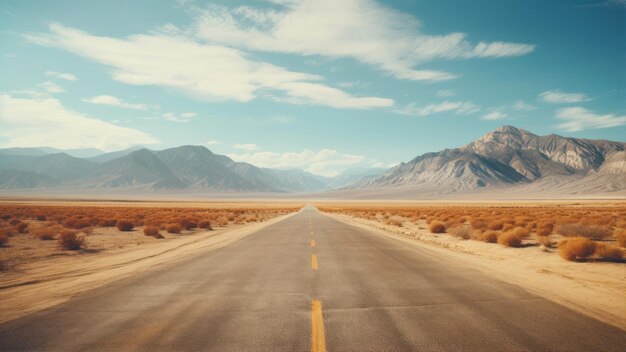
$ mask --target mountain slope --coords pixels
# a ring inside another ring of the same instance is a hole
[[[360,181],[346,188],[367,190],[382,189],[409,189],[439,193],[471,191],[483,188],[522,187],[534,192],[556,189],[565,194],[570,189],[575,193],[596,192],[618,192],[626,190],[626,164],[625,143],[602,140],[575,139],[556,135],[538,136],[527,131],[510,126],[504,126],[460,148],[424,154],[390,169],[381,175]]]

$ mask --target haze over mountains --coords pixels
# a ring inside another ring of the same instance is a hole
[[[92,152],[88,158],[81,158],[43,148],[18,148],[0,149],[0,188],[4,189],[111,190],[131,190],[141,192],[317,192],[335,189],[337,194],[371,194],[408,197],[418,197],[422,194],[445,194],[507,189],[517,189],[521,192],[557,191],[563,194],[613,193],[623,196],[626,189],[626,155],[624,142],[568,138],[555,135],[541,136],[510,126],[504,126],[463,147],[425,154],[387,170],[375,169],[351,170],[333,178],[320,177],[301,170],[282,170],[262,168],[215,154],[203,146],[184,146],[157,151],[139,148],[97,155]]]

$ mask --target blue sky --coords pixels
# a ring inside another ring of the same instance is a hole
[[[626,141],[625,76],[625,2],[620,0],[558,1],[406,1],[327,0],[219,1],[33,1],[3,0],[0,6],[0,146],[50,146],[60,148],[94,147],[111,152],[137,144],[157,149],[186,144],[201,144],[218,153],[261,166],[284,168],[294,167],[329,176],[352,167],[385,167],[427,152],[460,146],[506,123],[538,133],[588,138]]]

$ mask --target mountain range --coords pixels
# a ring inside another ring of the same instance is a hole
[[[380,175],[368,178],[347,187],[347,189],[390,191],[401,189],[405,191],[439,193],[449,193],[475,191],[482,189],[495,190],[514,187],[521,191],[526,190],[536,192],[558,190],[562,193],[582,194],[591,193],[622,192],[626,191],[626,143],[601,140],[594,140],[570,138],[556,135],[539,136],[512,126],[503,126],[462,147],[421,155],[408,162],[399,164]]]
[[[389,169],[351,169],[333,178],[319,176],[300,170],[282,170],[257,167],[248,163],[234,161],[227,156],[215,154],[203,146],[183,146],[157,151],[140,147],[109,153],[104,153],[89,149],[73,150],[74,155],[50,148],[14,148],[0,149],[0,189],[106,190],[133,190],[141,192],[207,192],[274,193],[297,192],[313,193],[332,190],[329,194],[377,194],[383,196],[417,197],[421,194],[445,194],[481,192],[487,190],[516,190],[521,193],[555,191],[565,194],[586,194],[613,193],[623,197],[626,190],[626,143],[601,140],[576,139],[555,135],[539,136],[512,126],[504,126],[462,147],[424,154]]]

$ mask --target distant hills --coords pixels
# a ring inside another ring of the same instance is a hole
[[[396,193],[400,189],[412,195],[420,193],[439,194],[486,190],[501,190],[507,188],[514,188],[520,191],[539,192],[557,191],[561,194],[569,193],[574,194],[620,192],[623,197],[626,189],[626,160],[625,143],[602,140],[595,140],[568,138],[556,135],[538,136],[525,130],[510,126],[504,126],[462,147],[421,155],[408,162],[399,164],[380,175],[368,178],[347,187],[347,189],[358,190]]]
[[[196,192],[277,193],[300,192],[328,196],[364,198],[374,194],[376,198],[419,198],[426,195],[471,194],[486,192],[516,192],[520,194],[554,194],[566,195],[609,194],[626,197],[626,143],[561,137],[557,135],[539,136],[512,126],[504,126],[462,147],[424,154],[389,169],[351,169],[334,178],[318,176],[301,170],[282,170],[257,167],[248,163],[234,161],[227,156],[215,154],[203,146],[182,146],[158,151],[137,147],[126,150],[109,153],[86,149],[72,151],[86,156],[80,157],[48,148],[14,148],[0,149],[0,190],[40,189],[64,191],[81,190],[97,190],[151,192]]]

